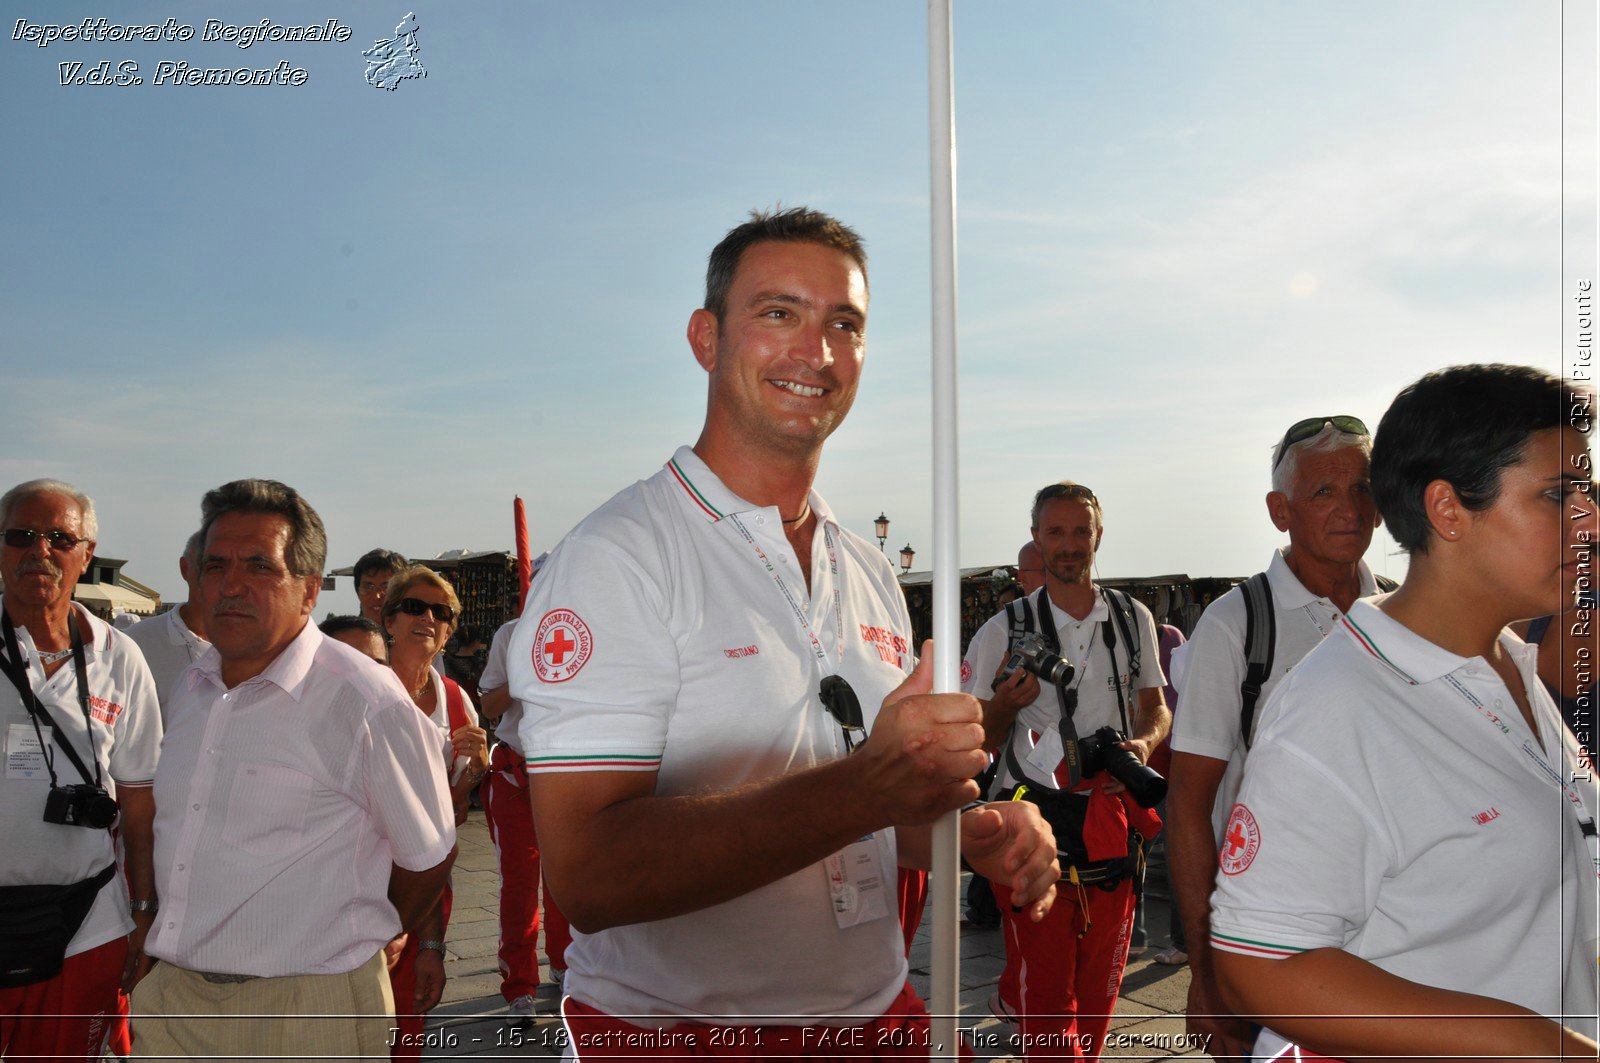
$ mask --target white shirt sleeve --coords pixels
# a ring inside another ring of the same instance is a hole
[[[410,871],[425,871],[443,861],[456,841],[454,818],[440,754],[438,730],[409,700],[397,700],[380,703],[370,712],[360,768],[366,796],[366,806],[389,843],[394,864]]]
[[[1380,883],[1397,870],[1392,848],[1385,843],[1388,832],[1370,810],[1374,802],[1358,795],[1327,765],[1294,746],[1264,735],[1247,760],[1240,796],[1218,840],[1221,852],[1211,917],[1213,947],[1246,955],[1282,958],[1315,948],[1344,946],[1373,912]]]
[[[156,686],[139,646],[121,632],[111,632],[111,651],[117,655],[112,665],[113,687],[124,699],[124,710],[116,719],[113,742],[107,761],[108,774],[122,785],[145,785],[153,781],[163,735],[162,720]]]
[[[1177,692],[1182,711],[1175,716],[1171,743],[1174,751],[1203,756],[1226,762],[1232,759],[1240,739],[1241,683],[1244,677],[1244,650],[1238,629],[1228,621],[1233,605],[1243,611],[1242,599],[1235,595],[1233,601],[1226,597],[1215,602],[1202,616],[1185,648],[1184,664]]]
[[[1163,688],[1166,684],[1166,677],[1161,666],[1159,638],[1152,612],[1141,602],[1134,600],[1133,604],[1137,625],[1141,659],[1139,676],[1134,689]]]
[[[508,682],[507,663],[509,645],[516,626],[515,620],[502,624],[493,636],[484,669],[479,680],[479,690],[493,690],[506,686]]]
[[[1003,662],[1009,643],[1009,615],[1003,610],[983,624],[973,636],[962,663],[962,691],[982,700],[993,698],[995,673]]]
[[[665,593],[624,549],[606,539],[573,533],[553,552],[531,594],[508,653],[511,696],[524,705],[519,734],[530,771],[657,770],[680,687],[680,658],[668,621],[671,608]]]

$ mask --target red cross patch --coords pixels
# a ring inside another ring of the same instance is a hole
[[[974,670],[969,660],[963,658],[960,671],[960,680],[963,685],[970,683],[974,674]]]
[[[532,649],[532,662],[539,679],[546,683],[560,683],[571,679],[579,672],[593,652],[593,638],[587,626],[575,612],[567,609],[556,609],[545,614],[538,626]]]
[[[1219,864],[1224,873],[1230,875],[1240,874],[1250,866],[1260,849],[1261,837],[1259,828],[1250,810],[1244,804],[1236,804],[1224,830],[1219,853]]]

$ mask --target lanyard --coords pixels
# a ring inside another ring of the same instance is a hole
[[[1521,751],[1539,775],[1561,790],[1566,800],[1572,808],[1588,848],[1597,876],[1600,877],[1600,839],[1597,835],[1595,823],[1575,788],[1552,768],[1542,751],[1537,748],[1530,737],[1521,741]],[[1495,713],[1489,709],[1453,675],[1448,675],[1445,680],[1473,706],[1482,718],[1511,741],[1517,741],[1510,733],[1508,725]],[[1531,691],[1528,695],[1531,710],[1534,701]]]
[[[824,676],[836,674],[843,661],[844,647],[844,626],[837,551],[830,531],[824,523],[824,539],[832,582],[837,641],[835,665],[830,665],[825,649],[811,626],[806,612],[777,569],[738,516],[730,514],[728,518],[751,547],[769,575],[782,593],[807,640]]]
[[[43,752],[52,787],[58,786],[49,745],[45,742],[40,724],[41,717],[49,724],[56,740],[86,783],[101,787],[102,783],[99,761],[94,748],[94,732],[89,708],[88,685],[84,650],[76,616],[69,612],[69,625],[78,701],[85,721],[86,737],[94,767],[93,778],[63,732],[33,690],[28,675],[28,663],[21,653],[10,616],[0,607],[0,624],[7,656],[5,671],[15,687],[32,722]]]
[[[805,610],[780,573],[738,515],[731,514],[727,517],[750,546],[768,574],[785,598],[798,625],[806,637],[823,676],[823,696],[825,703],[829,696],[829,680],[838,678],[837,684],[849,689],[838,673],[843,661],[845,641],[838,554],[831,532],[825,522],[823,526],[824,540],[832,583],[836,633],[836,664],[830,664],[825,649],[811,625]],[[847,753],[853,748],[853,740],[845,720],[839,719]],[[830,703],[824,706],[837,720],[836,711]],[[853,691],[849,697],[854,700]],[[859,717],[858,706],[855,715]]]

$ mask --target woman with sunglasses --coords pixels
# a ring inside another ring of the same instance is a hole
[[[1405,584],[1390,595],[1358,601],[1276,690],[1261,713],[1236,804],[1222,837],[1211,925],[1215,973],[1230,1005],[1268,1025],[1255,1044],[1255,1058],[1596,1058],[1596,785],[1575,740],[1537,676],[1533,651],[1504,628],[1519,618],[1558,612],[1572,600],[1596,532],[1587,441],[1591,396],[1535,368],[1477,364],[1431,373],[1400,393],[1378,426],[1371,466],[1374,496],[1387,528],[1412,559]]]
[[[381,612],[384,629],[390,640],[389,663],[418,708],[440,728],[442,755],[451,761],[447,774],[458,825],[466,818],[468,795],[488,771],[487,737],[468,698],[454,681],[439,674],[431,665],[449,640],[460,614],[460,601],[449,583],[425,566],[412,566],[396,574],[389,582]],[[438,1003],[444,986],[443,951],[452,895],[448,885],[438,905],[413,935],[407,936],[389,972],[396,1002],[398,1032],[392,1058],[421,1058],[423,1015]]]

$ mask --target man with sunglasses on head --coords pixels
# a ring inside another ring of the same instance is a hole
[[[179,1058],[388,1057],[395,1006],[384,962],[383,946],[404,932],[414,931],[439,899],[455,854],[455,829],[441,755],[447,745],[389,668],[322,633],[309,619],[319,597],[327,539],[320,517],[296,491],[274,480],[234,480],[207,493],[202,502],[200,595],[212,646],[178,678],[156,778],[155,860],[163,904],[147,947],[159,962],[133,995],[133,1029],[138,1056]]]
[[[876,546],[845,530],[812,487],[824,442],[851,409],[864,356],[868,297],[865,254],[856,233],[826,215],[801,208],[759,215],[732,230],[710,255],[705,304],[689,318],[688,343],[708,379],[707,417],[696,445],[679,449],[658,474],[621,492],[566,536],[533,586],[510,646],[510,695],[523,706],[520,734],[549,887],[573,927],[562,1012],[582,1060],[651,1056],[930,1055],[928,1013],[910,986],[895,897],[897,863],[927,868],[933,821],[979,796],[970,777],[983,765],[979,706],[963,694],[931,695],[931,661],[913,670],[910,620],[893,571]],[[961,817],[966,856],[982,872],[1015,888],[1017,903],[1036,919],[1050,906],[1056,876],[1053,839],[1032,809],[974,809]]]
[[[1043,561],[1043,587],[996,614],[975,633],[962,664],[963,688],[983,701],[986,742],[998,760],[991,797],[1035,799],[1076,810],[1053,821],[1065,871],[1056,906],[1042,923],[1018,918],[1011,893],[1001,881],[993,884],[1005,927],[1007,964],[990,1007],[999,1018],[1018,1022],[1029,1059],[1098,1059],[1120,987],[1130,939],[1140,848],[1131,833],[1150,839],[1159,829],[1159,818],[1134,802],[1109,771],[1075,769],[1082,748],[1075,744],[1111,727],[1121,739],[1114,744],[1143,765],[1166,734],[1172,718],[1165,704],[1154,617],[1140,601],[1092,582],[1093,563],[1105,530],[1101,503],[1089,487],[1066,481],[1041,488],[1032,505],[1032,533]],[[1058,682],[1042,682],[1028,667],[1011,667],[1012,652],[1026,638],[1039,638],[1046,650],[1071,666]]]
[[[0,821],[5,827],[0,849],[0,1058],[99,1059],[116,1010],[119,985],[129,987],[149,967],[142,948],[154,914],[156,893],[152,868],[153,779],[162,733],[156,690],[142,654],[132,641],[71,601],[75,586],[92,559],[98,529],[94,505],[86,495],[59,481],[35,479],[0,495],[0,575],[5,585],[0,604],[0,732],[5,746],[5,769],[0,781]],[[121,839],[124,855],[119,868],[113,826]]]
[[[1265,498],[1271,522],[1289,537],[1289,546],[1275,551],[1267,570],[1219,598],[1202,615],[1187,646],[1179,697],[1183,710],[1173,730],[1171,790],[1168,798],[1170,875],[1188,947],[1192,976],[1187,1010],[1189,1033],[1211,1037],[1212,1056],[1248,1055],[1254,1030],[1230,1013],[1219,993],[1211,967],[1209,911],[1222,848],[1238,843],[1220,835],[1234,803],[1250,738],[1260,727],[1259,711],[1284,675],[1321,642],[1356,599],[1376,593],[1380,587],[1362,559],[1379,520],[1371,491],[1369,468],[1372,441],[1365,424],[1351,415],[1311,417],[1291,426],[1272,452],[1271,490]],[[1253,654],[1249,632],[1257,629]]]

